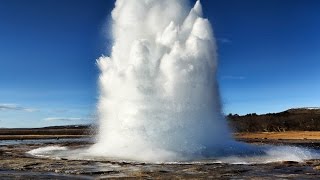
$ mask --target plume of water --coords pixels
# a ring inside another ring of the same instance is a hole
[[[217,58],[215,41],[210,22],[202,17],[202,7],[199,0],[189,12],[187,0],[117,0],[112,15],[112,28],[113,44],[111,56],[99,58],[97,62],[101,71],[100,80],[100,95],[98,107],[100,126],[97,145],[93,146],[92,151],[100,155],[139,160],[171,160],[185,157],[189,158],[202,155],[210,149],[220,146],[230,139],[226,122],[222,114],[216,78]]]
[[[65,147],[53,146],[40,148],[26,152],[32,155],[44,157],[97,160],[126,160],[156,162],[168,162],[189,160],[194,162],[204,158],[211,162],[243,164],[252,163],[264,163],[287,160],[296,161],[319,158],[319,152],[311,149],[285,146],[252,146],[234,141],[231,137],[225,120],[222,114],[216,78],[217,58],[215,41],[210,23],[202,17],[202,8],[199,0],[189,13],[187,0],[117,0],[115,8],[112,13],[112,31],[114,43],[110,57],[101,57],[98,61],[98,65],[101,71],[100,80],[100,97],[98,107],[100,123],[97,143],[88,149],[80,149],[70,150]]]

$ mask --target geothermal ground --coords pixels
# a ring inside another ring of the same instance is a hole
[[[89,147],[93,142],[92,138],[87,135],[83,135],[83,129],[73,130],[72,133],[80,135],[60,135],[71,130],[65,127],[63,130],[54,130],[57,135],[53,134],[49,135],[36,135],[28,134],[12,136],[11,140],[6,136],[6,140],[1,139],[0,144],[0,173],[1,179],[94,179],[117,178],[156,178],[179,179],[191,178],[202,179],[214,178],[225,179],[249,179],[253,178],[274,179],[290,179],[294,178],[299,179],[320,178],[320,160],[310,160],[303,162],[283,161],[283,162],[260,164],[224,164],[205,162],[177,164],[158,164],[99,161],[57,159],[36,158],[29,155],[25,152],[41,147],[52,146],[62,146],[74,149]],[[319,132],[288,132],[286,133],[255,133],[235,134],[236,139],[256,144],[290,145],[307,147],[316,149],[320,149],[320,139]],[[52,130],[46,128],[47,132]],[[3,134],[0,138],[5,137]],[[10,133],[9,129],[6,133]]]

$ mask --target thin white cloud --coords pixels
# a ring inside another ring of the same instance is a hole
[[[70,111],[71,110],[63,109],[57,109],[53,110],[53,112],[58,113],[65,113]]]
[[[217,41],[222,42],[220,43],[227,44],[232,43],[232,40],[231,40],[227,38],[217,38]]]
[[[231,80],[244,80],[247,78],[243,76],[234,76],[228,75],[230,76],[222,76],[222,79]]]
[[[89,118],[85,118],[71,117],[47,117],[49,118],[45,118],[44,121],[86,121],[90,120]]]
[[[0,104],[0,111],[18,111],[33,112],[38,111],[37,109],[24,107],[14,104]]]

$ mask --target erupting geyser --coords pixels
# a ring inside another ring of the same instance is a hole
[[[225,119],[221,112],[221,107],[216,78],[217,58],[215,41],[210,23],[202,17],[202,8],[199,0],[189,13],[187,0],[117,0],[115,8],[112,13],[112,36],[114,41],[110,57],[102,57],[96,62],[101,70],[100,81],[100,97],[98,106],[99,116],[99,131],[96,144],[88,149],[69,150],[64,147],[55,146],[36,149],[28,152],[33,155],[44,157],[62,157],[70,159],[90,159],[125,160],[157,162],[191,161],[210,158],[215,162],[240,163],[262,163],[286,160],[299,161],[320,157],[319,153],[305,148],[282,146],[277,147],[271,146],[256,147],[234,141],[231,137]]]
[[[98,142],[92,149],[97,153],[114,157],[131,158],[145,160],[153,156],[158,160],[189,158],[193,156],[200,156],[207,152],[220,147],[230,140],[227,124],[222,114],[216,78],[217,58],[215,41],[210,22],[202,17],[202,8],[199,0],[188,13],[187,0],[117,0],[115,8],[112,13],[112,31],[114,43],[112,49],[111,57],[101,57],[98,61],[98,65],[101,71],[100,80],[100,99],[98,107],[100,123]]]

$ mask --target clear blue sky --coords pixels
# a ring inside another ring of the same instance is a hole
[[[34,127],[69,124],[86,124],[92,122],[95,112],[95,107],[97,100],[97,81],[98,71],[95,61],[100,55],[108,53],[107,48],[111,46],[105,35],[108,17],[115,1],[107,0],[0,0],[0,127]],[[206,17],[212,22],[219,47],[219,69],[218,76],[225,113],[239,113],[237,114],[276,112],[294,107],[315,106],[320,106],[320,10],[320,1],[316,0],[211,0],[202,0]]]

